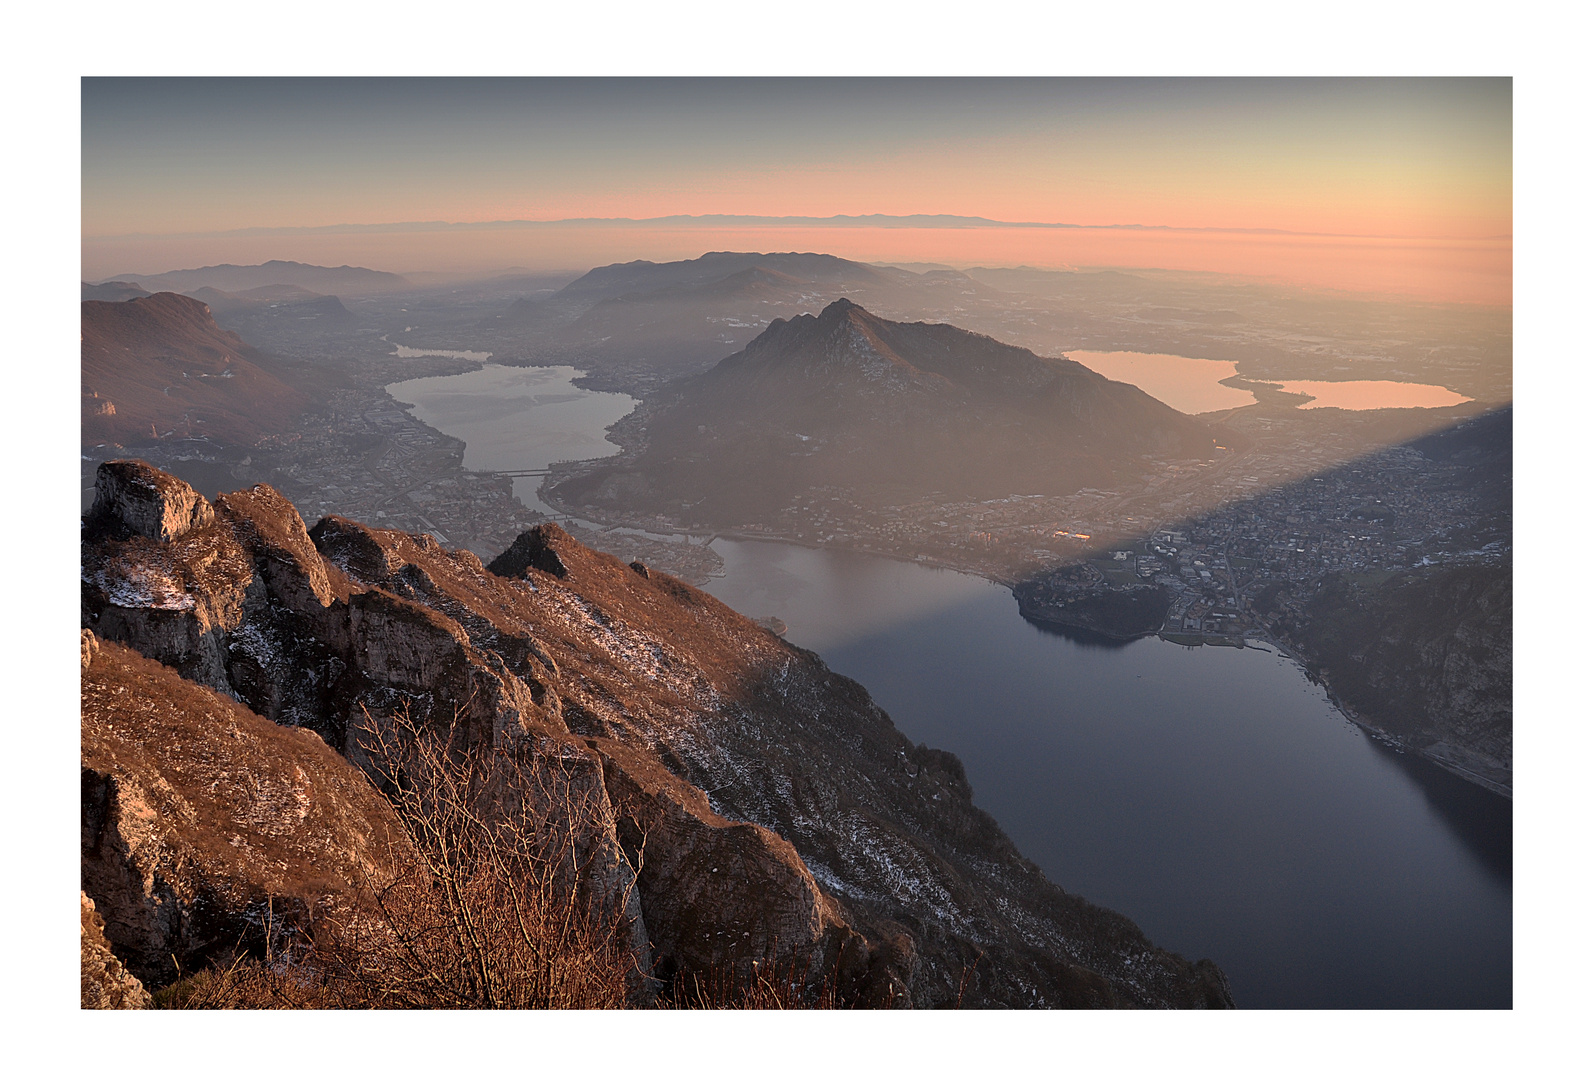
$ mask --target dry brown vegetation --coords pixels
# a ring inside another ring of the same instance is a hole
[[[840,998],[836,990],[836,981],[830,972],[821,977],[813,971],[808,961],[771,959],[752,964],[748,972],[741,974],[730,969],[720,969],[705,973],[685,972],[676,978],[670,992],[659,1004],[663,1007],[682,1009],[761,1009],[774,1010],[797,1009],[836,1009],[851,1005]]]
[[[287,938],[267,931],[265,955],[235,955],[156,994],[157,1006],[181,1008],[619,1008],[645,999],[647,978],[639,971],[628,910],[633,878],[612,897],[592,899],[586,884],[591,856],[578,841],[591,832],[596,809],[551,754],[526,755],[470,745],[458,723],[436,732],[403,710],[369,723],[363,745],[371,777],[396,810],[418,854],[393,880],[367,883],[360,911],[324,916],[312,937]]]
[[[633,937],[629,903],[634,881],[601,900],[585,884],[593,861],[577,840],[595,830],[596,808],[552,754],[525,755],[471,746],[456,719],[439,733],[400,708],[390,717],[369,717],[361,744],[371,778],[397,812],[417,854],[392,880],[366,884],[361,910],[322,914],[311,933],[266,919],[262,954],[241,948],[153,994],[155,1008],[173,1009],[534,1009],[584,1009],[647,1006],[688,1009],[829,1009],[842,1007],[833,978],[797,957],[762,961],[743,971],[681,972],[658,998]]]

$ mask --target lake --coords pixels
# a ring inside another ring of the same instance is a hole
[[[1505,1008],[1512,1000],[1511,803],[1422,762],[1383,749],[1348,722],[1290,659],[1258,649],[1188,648],[1150,637],[1121,646],[1095,646],[1039,629],[1022,619],[1008,589],[973,576],[877,557],[777,543],[716,539],[726,572],[706,589],[747,616],[782,618],[790,641],[819,652],[832,668],[863,683],[907,737],[960,755],[977,800],[1048,877],[1066,889],[1130,916],[1157,943],[1194,959],[1210,957],[1227,972],[1238,1004],[1248,1008]],[[615,454],[603,430],[632,407],[633,399],[575,388],[573,369],[490,366],[474,373],[397,383],[388,389],[427,423],[467,441],[467,467],[529,471],[554,460]],[[537,508],[534,477],[517,480],[524,503]]]
[[[1310,395],[1315,399],[1300,405],[1299,409],[1336,408],[1355,411],[1383,408],[1438,408],[1462,404],[1472,399],[1441,386],[1378,380],[1362,380],[1329,382],[1305,380],[1288,380],[1272,384],[1285,391]]]
[[[488,361],[493,354],[489,351],[484,352],[465,350],[451,350],[410,347],[390,342],[395,350],[394,356],[405,359],[435,356],[481,362]]]
[[[482,471],[537,471],[556,461],[592,459],[617,454],[620,448],[605,439],[605,429],[632,410],[638,402],[627,395],[586,390],[572,383],[582,373],[571,367],[515,367],[489,364],[478,370],[455,375],[423,378],[387,385],[386,389],[399,401],[413,403],[412,414],[424,423],[465,441],[464,468]],[[514,493],[527,507],[553,516],[557,512],[540,502],[536,493],[543,477],[514,477]],[[490,354],[470,354],[452,350],[441,354],[473,359]]]
[[[1192,415],[1254,404],[1257,399],[1251,391],[1221,385],[1221,380],[1237,375],[1237,363],[1161,354],[1117,352],[1068,351],[1064,355],[1107,378],[1132,384],[1173,408]],[[1253,380],[1289,392],[1309,395],[1315,399],[1298,406],[1302,409],[1333,408],[1358,411],[1385,408],[1440,408],[1473,400],[1442,386],[1383,380],[1320,381],[1316,380]]]
[[[963,759],[978,805],[990,812],[1025,855],[1063,888],[1130,916],[1156,943],[1195,959],[1211,957],[1227,972],[1238,1004],[1248,1008],[1505,1008],[1512,1002],[1511,803],[1425,763],[1381,748],[1346,720],[1293,661],[1259,649],[1187,648],[1152,637],[1117,647],[1084,644],[1025,622],[1008,590],[977,577],[869,556],[768,542],[716,540],[727,574],[706,590],[749,616],[780,616],[790,641],[818,652],[833,669],[860,681],[910,739],[953,751]]]
[[[1185,413],[1193,414],[1240,407],[1256,403],[1256,396],[1247,390],[1220,385],[1220,381],[1237,375],[1237,364],[1232,361],[1219,361],[1160,354],[1116,352],[1067,351],[1063,355],[1107,378],[1132,384],[1171,407]]]

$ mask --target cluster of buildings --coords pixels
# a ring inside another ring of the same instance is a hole
[[[1162,632],[1234,637],[1263,632],[1273,614],[1300,614],[1330,573],[1386,574],[1419,566],[1497,562],[1511,556],[1509,523],[1484,509],[1460,466],[1428,460],[1412,448],[1398,446],[1379,450],[1317,476],[1294,481],[1144,537],[1121,549],[1091,556],[1089,563],[1098,568],[1087,588],[1102,589],[1149,582],[1167,587],[1173,594]]]

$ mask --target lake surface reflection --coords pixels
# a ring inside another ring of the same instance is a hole
[[[1442,386],[1378,380],[1333,381],[1290,381],[1273,384],[1285,391],[1310,395],[1316,399],[1300,405],[1300,409],[1333,408],[1358,411],[1385,408],[1438,408],[1456,405],[1473,400]]]
[[[1067,351],[1064,355],[1109,379],[1133,384],[1174,409],[1191,414],[1235,408],[1256,403],[1257,399],[1250,391],[1221,385],[1219,381],[1238,375],[1236,362],[1189,358],[1175,355],[1122,352]]]
[[[1190,415],[1252,405],[1258,400],[1251,391],[1221,385],[1221,380],[1238,375],[1236,363],[1170,355],[1127,352],[1068,351],[1064,355],[1107,378],[1132,384],[1173,408]],[[1303,409],[1334,408],[1359,411],[1386,408],[1435,408],[1452,406],[1473,400],[1442,386],[1383,380],[1318,381],[1314,380],[1253,380],[1280,390],[1309,395],[1315,399],[1298,406]]]
[[[1153,638],[1103,649],[1040,630],[1022,619],[1008,590],[975,577],[866,556],[772,543],[716,540],[727,573],[707,590],[749,616],[777,615],[787,623],[789,641],[818,651],[833,669],[861,681],[909,738],[951,750],[963,758],[978,804],[993,815],[1026,856],[1063,887],[1128,915],[1163,947],[1222,965],[1241,1007],[1509,1007],[1511,1000],[1511,803],[1420,762],[1381,749],[1347,722],[1293,662],[1269,651],[1182,647]]]
[[[519,367],[488,365],[474,372],[404,381],[385,387],[397,400],[412,403],[414,417],[466,442],[464,467],[476,470],[513,471],[539,470],[556,461],[593,459],[617,454],[620,448],[605,439],[605,429],[632,410],[638,402],[625,394],[591,391],[572,384],[582,373],[569,366]],[[514,477],[514,494],[528,507],[550,515],[557,512],[539,501],[536,493],[543,477]]]

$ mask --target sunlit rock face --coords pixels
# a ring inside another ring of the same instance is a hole
[[[175,539],[213,521],[213,510],[208,501],[183,482],[139,461],[111,461],[101,466],[96,476],[95,499],[90,515],[113,521],[135,534],[163,542]]]
[[[357,769],[310,730],[276,725],[213,689],[197,685],[124,645],[96,641],[82,675],[82,891],[95,907],[100,932],[130,976],[152,986],[166,985],[181,971],[194,971],[219,952],[302,931],[329,910],[346,909],[363,886],[391,881],[409,848],[397,815]],[[137,994],[128,990],[110,1007],[124,1007]],[[91,939],[85,913],[85,967]]]
[[[434,540],[327,517],[308,530],[285,499],[263,486],[216,500],[212,519],[162,543],[97,517],[84,527],[83,624],[280,723],[310,729],[357,765],[370,762],[370,725],[400,709],[488,751],[554,763],[581,804],[594,807],[577,838],[586,894],[630,901],[660,986],[690,973],[750,970],[755,963],[794,958],[854,1004],[1154,1007],[1231,1005],[1221,973],[1153,947],[1127,919],[1064,893],[1021,856],[993,821],[976,807],[956,757],[908,742],[859,685],[700,591],[657,571],[584,548],[554,525],[527,532],[488,568],[472,552],[443,550]],[[117,786],[113,804],[148,802],[157,783]],[[294,781],[262,757],[252,768],[290,787]]]
[[[141,981],[129,973],[114,952],[104,933],[104,922],[97,912],[94,903],[85,892],[80,892],[81,929],[81,991],[80,1006],[84,1009],[141,1009],[150,1007],[151,998]]]

